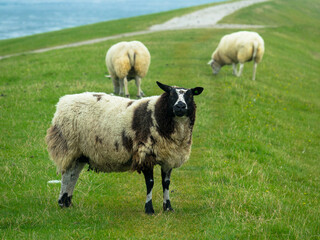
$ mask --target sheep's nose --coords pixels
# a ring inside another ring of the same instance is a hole
[[[182,110],[186,109],[186,104],[181,101],[180,101],[175,105],[177,109]]]
[[[187,106],[184,102],[180,101],[178,103],[173,106],[173,111],[176,116],[180,117],[184,116],[187,112]]]

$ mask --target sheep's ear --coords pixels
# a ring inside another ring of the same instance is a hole
[[[172,87],[161,83],[157,81],[158,82],[156,82],[159,87],[164,91],[168,93],[170,93],[170,92],[172,88]]]
[[[195,87],[197,88],[192,88],[191,90],[193,95],[200,95],[204,89],[205,88],[199,87]]]
[[[215,61],[212,59],[206,64],[210,65]]]

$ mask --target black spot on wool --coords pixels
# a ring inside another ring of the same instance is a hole
[[[155,108],[155,118],[157,122],[157,130],[161,136],[169,139],[171,135],[174,131],[174,123],[173,119],[174,115],[172,105],[169,104],[169,94],[167,93],[163,93],[160,97],[156,103]]]
[[[131,138],[127,136],[126,135],[124,129],[122,132],[122,142],[123,146],[127,149],[128,152],[131,152],[133,144],[133,142]]]
[[[97,98],[97,101],[100,101],[102,97],[102,94],[93,94],[93,96]]]
[[[97,136],[96,135],[95,140],[96,145],[97,143],[102,144],[102,139]]]
[[[114,145],[116,150],[117,152],[119,149],[118,141],[117,143],[116,141]]]
[[[153,124],[151,116],[152,112],[150,112],[152,111],[147,109],[149,102],[149,101],[142,103],[135,109],[133,118],[132,123],[132,128],[135,132],[136,133],[136,137],[135,141],[140,142],[146,142],[148,138],[150,135],[150,129],[153,125]]]
[[[131,106],[134,101],[130,101],[129,103],[128,101],[127,107]]]

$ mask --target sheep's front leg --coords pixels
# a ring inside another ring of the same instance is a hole
[[[62,207],[69,207],[71,204],[72,196],[74,188],[79,177],[79,175],[81,171],[86,163],[77,161],[75,165],[62,174],[61,189],[59,197],[58,204]]]
[[[240,63],[239,71],[237,75],[237,77],[240,77],[242,73],[244,65],[244,63]]]
[[[153,172],[153,168],[151,168],[143,171],[143,172],[145,179],[147,191],[147,194],[145,206],[145,213],[148,214],[154,214],[154,211],[152,203],[152,191],[154,184]]]
[[[166,172],[162,169],[161,170],[162,181],[163,191],[163,210],[166,211],[173,211],[173,207],[172,209],[171,204],[169,197],[169,192],[170,178],[172,169]]]
[[[136,76],[135,79],[135,81],[137,89],[137,98],[141,98],[145,95],[144,94],[141,88],[141,78],[138,76]]]
[[[236,63],[232,63],[233,70],[233,74],[236,76],[237,76],[237,64]]]

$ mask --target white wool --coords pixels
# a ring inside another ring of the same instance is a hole
[[[254,32],[244,31],[240,31],[226,35],[222,37],[216,49],[213,53],[211,59],[208,64],[215,64],[218,69],[223,66],[226,65],[234,64],[234,73],[238,76],[240,76],[242,71],[243,65],[246,62],[253,60],[255,64],[254,69],[253,76],[253,80],[255,79],[255,75],[256,65],[261,62],[262,58],[264,54],[264,42],[262,38],[258,33]],[[240,71],[237,75],[235,68],[235,64],[237,64],[240,63]]]
[[[135,79],[138,90],[137,96],[142,97],[143,91],[140,89],[141,79],[145,77],[148,71],[151,59],[150,54],[148,50],[144,44],[138,41],[124,42],[124,41],[116,44],[110,47],[106,55],[106,65],[113,81],[114,87],[114,92],[117,94],[123,94],[123,87],[127,96],[128,94],[127,82],[131,80],[131,79]]]
[[[154,115],[156,102],[160,97],[156,96],[135,100],[109,95],[104,93],[93,93],[87,92],[82,94],[68,95],[61,98],[58,103],[56,112],[52,121],[52,127],[57,126],[61,132],[59,135],[66,144],[64,154],[55,153],[53,147],[48,147],[49,154],[56,164],[61,172],[66,171],[74,162],[78,157],[85,156],[91,160],[90,165],[100,171],[110,172],[113,171],[126,171],[130,169],[128,162],[130,158],[137,157],[143,162],[148,154],[155,154],[158,163],[166,170],[179,167],[189,158],[191,147],[191,133],[189,118],[175,118],[176,128],[170,140],[160,136],[157,130],[157,123]],[[150,128],[150,134],[155,140],[155,145],[149,137],[143,144],[136,141],[136,132],[131,128],[135,110],[142,104],[148,103],[147,111],[151,111],[152,126]],[[124,145],[123,140],[123,135],[132,140],[132,150],[128,151]]]

